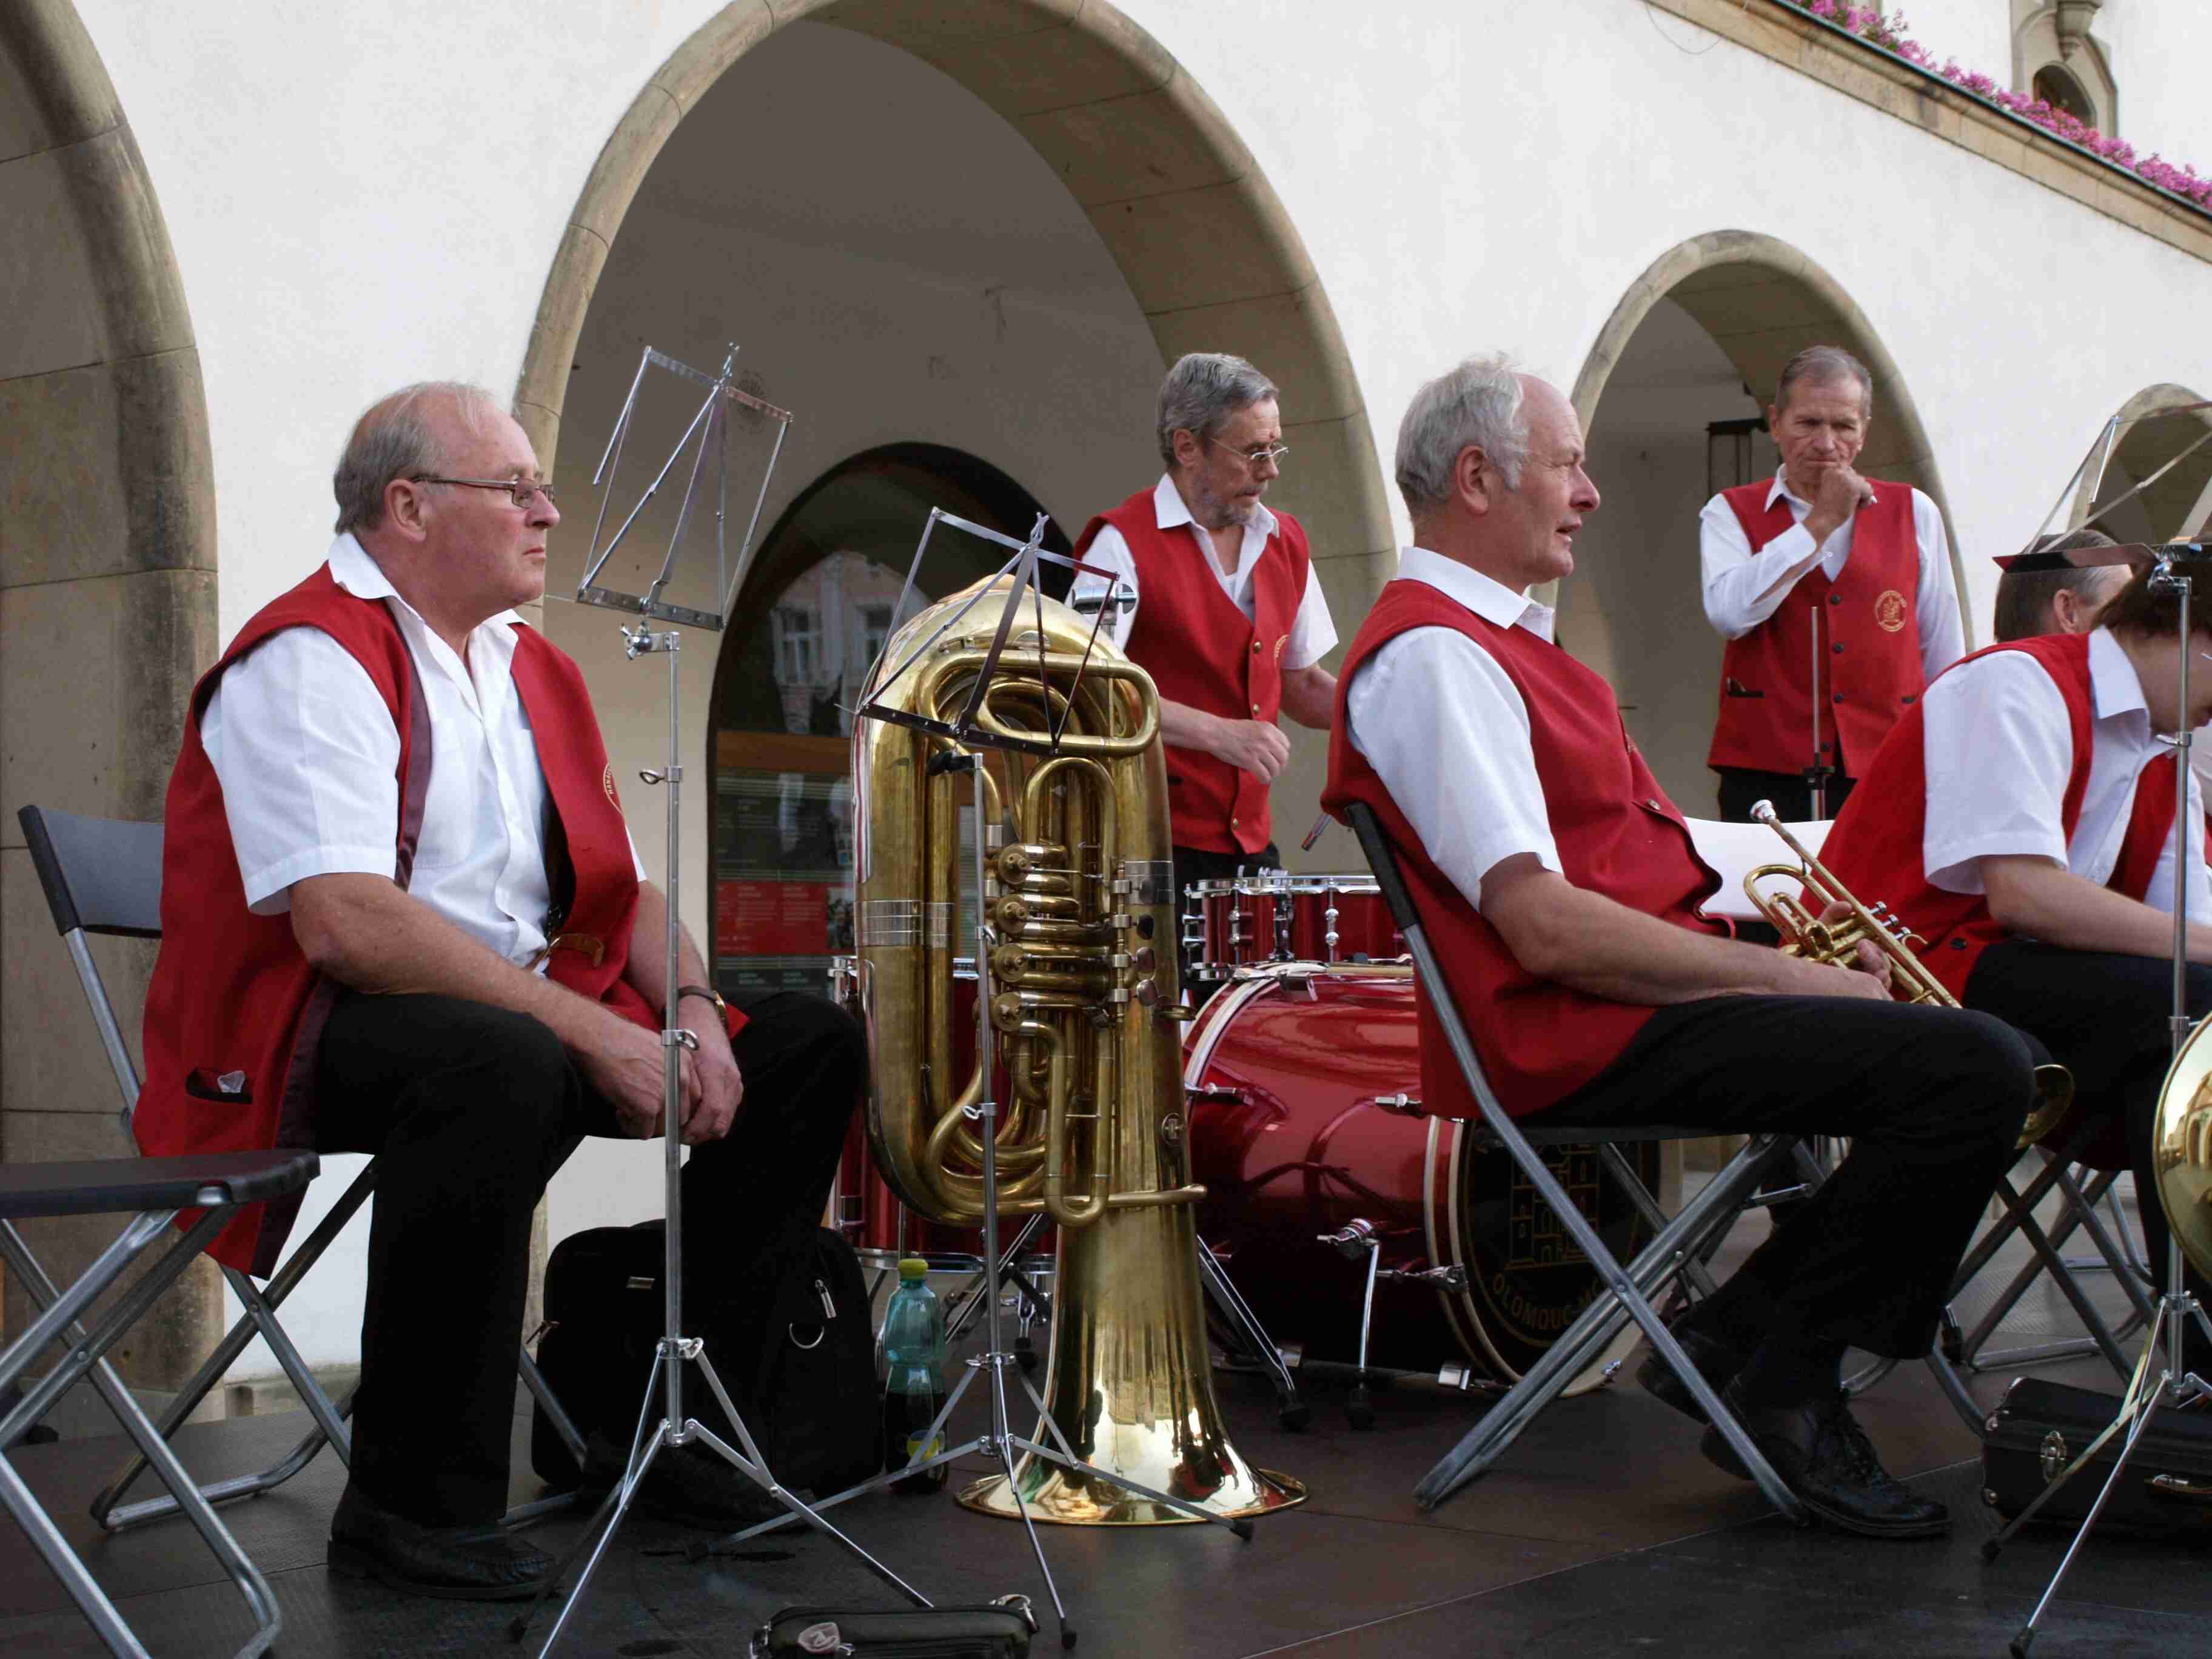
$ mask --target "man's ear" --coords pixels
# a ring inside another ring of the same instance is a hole
[[[1478,516],[1485,515],[1495,503],[1495,495],[1502,483],[1480,447],[1471,445],[1462,448],[1454,461],[1453,479],[1455,492],[1467,510]]]
[[[384,492],[385,526],[411,541],[420,542],[427,538],[427,487],[415,480],[396,478],[386,483]]]
[[[1171,443],[1177,466],[1194,469],[1202,459],[1202,441],[1197,434],[1187,428],[1177,428],[1171,434]]]

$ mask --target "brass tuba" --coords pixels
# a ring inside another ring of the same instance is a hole
[[[1957,1009],[1960,1004],[1921,962],[1911,945],[1926,943],[1881,902],[1870,908],[1851,894],[1784,825],[1769,802],[1760,801],[1751,808],[1753,818],[1777,833],[1800,860],[1800,865],[1771,864],[1755,868],[1743,878],[1745,896],[1781,936],[1784,952],[1828,965],[1848,966],[1862,941],[1874,944],[1890,961],[1893,994],[1911,1002]],[[2071,1103],[2075,1083],[2064,1066],[2047,1064],[2036,1067],[2037,1103],[2024,1123],[2018,1144],[2022,1150],[2040,1141],[2063,1118]],[[1792,892],[1761,890],[1761,880],[1778,877],[1800,888],[1820,907],[1816,913]],[[1820,915],[1839,905],[1848,913],[1833,921],[1822,921]]]
[[[1192,1207],[1205,1192],[1186,1177],[1174,901],[1158,696],[1151,678],[1062,605],[1023,597],[996,673],[973,714],[978,727],[1031,750],[981,747],[988,954],[976,965],[992,1036],[965,1076],[954,1074],[954,955],[973,932],[957,927],[974,846],[963,852],[962,809],[974,800],[975,776],[931,770],[951,740],[894,719],[854,722],[857,985],[873,1061],[867,1126],[880,1172],[908,1206],[946,1225],[982,1222],[982,1147],[973,1109],[989,1086],[1001,1108],[995,1147],[1001,1215],[1045,1214],[1060,1226],[1058,1277],[1045,1404],[1076,1458],[1226,1516],[1253,1515],[1302,1499],[1300,1484],[1249,1466],[1230,1444],[1213,1394]],[[892,712],[951,722],[967,707],[1013,585],[1000,576],[961,620],[872,699]],[[1030,1459],[1018,1468],[1023,1500],[1041,1519],[1097,1525],[1185,1522],[1190,1518],[1106,1482]],[[875,673],[902,662],[976,592],[973,588],[924,610],[889,641]],[[1015,1514],[1001,1475],[963,1491],[962,1503],[990,1514]]]

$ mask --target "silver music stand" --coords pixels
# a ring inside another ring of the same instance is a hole
[[[978,899],[974,948],[977,975],[975,1052],[985,1083],[974,1112],[982,1160],[986,1352],[965,1361],[965,1370],[922,1437],[924,1446],[935,1443],[969,1386],[981,1374],[990,1378],[991,1421],[985,1431],[924,1460],[887,1471],[816,1504],[823,1510],[972,1453],[991,1456],[1000,1463],[1054,1608],[1063,1649],[1073,1649],[1077,1640],[1016,1475],[1017,1452],[1105,1481],[1196,1520],[1224,1527],[1243,1540],[1253,1535],[1250,1520],[1221,1515],[1079,1459],[1002,1334],[999,1288],[1003,1273],[996,1150],[998,1107],[991,1091],[992,931],[985,904],[987,806],[981,750],[995,749],[1048,757],[1057,753],[1067,713],[1042,738],[1006,730],[988,715],[985,696],[1009,642],[1012,621],[1025,598],[1037,604],[1040,677],[1043,672],[1043,633],[1037,566],[1046,562],[1080,574],[1113,574],[1109,570],[1042,549],[1047,516],[1041,512],[1024,542],[933,507],[922,531],[894,617],[904,617],[933,532],[941,523],[1012,550],[1012,555],[969,599],[886,674],[889,645],[869,674],[869,696],[852,714],[933,733],[962,745],[964,752],[942,751],[928,763],[932,775],[964,772],[971,778],[975,826],[974,873]],[[966,703],[950,722],[886,706],[882,695],[1007,577],[1015,586]],[[1050,1443],[1015,1433],[1011,1425],[1006,1378],[1011,1371],[1028,1395]],[[769,1520],[689,1551],[694,1560],[731,1553],[742,1542],[789,1524],[796,1513]],[[1094,619],[1081,667],[1064,701],[1071,712],[1105,616],[1103,608]]]
[[[2185,1284],[2181,1227],[2170,1224],[2166,1280],[2136,1365],[2113,1420],[2055,1476],[2040,1495],[1982,1547],[1984,1559],[1990,1561],[2043,1505],[2124,1429],[2125,1437],[2112,1468],[2029,1618],[2008,1645],[2012,1659],[2027,1659],[2040,1620],[2104,1510],[2154,1411],[2161,1405],[2179,1407],[2212,1393],[2212,1386],[2181,1368],[2185,1324],[2192,1316],[2210,1340],[2212,1322]],[[2191,732],[2188,724],[2193,574],[2183,563],[2205,565],[2205,550],[2193,544],[2160,547],[2151,580],[2179,594],[2179,677],[2176,747],[2175,880],[2172,1049],[2177,1066],[2192,1030],[2187,997],[2187,827],[2191,812]],[[2138,1196],[2139,1204],[2164,1201],[2156,1191]],[[2154,1383],[2149,1381],[2160,1352],[2166,1357]],[[2108,428],[2103,453],[2110,456],[2112,432]]]
[[[723,627],[749,562],[752,535],[791,415],[740,390],[732,378],[737,349],[732,345],[718,376],[708,376],[647,346],[593,483],[605,485],[590,562],[576,601],[717,631]],[[667,756],[663,768],[639,774],[648,785],[666,785],[666,911],[663,1115],[665,1236],[663,1334],[658,1342],[624,1472],[538,1597],[509,1626],[510,1641],[520,1644],[535,1614],[588,1546],[591,1551],[538,1654],[544,1659],[557,1644],[653,1460],[662,1449],[699,1440],[799,1518],[821,1530],[918,1607],[932,1606],[928,1600],[775,1480],[700,1340],[684,1334],[680,1113],[682,1053],[697,1047],[696,1035],[677,1024],[682,764],[677,629],[657,631],[642,623],[621,628],[628,659],[658,653],[667,658]],[[603,550],[599,537],[646,369],[655,365],[706,388],[705,397],[672,453]],[[695,438],[698,446],[683,503],[658,575],[644,593],[634,595],[596,586],[600,571]],[[727,493],[726,422],[732,405],[763,413],[779,427],[744,539],[733,562],[727,558],[724,534]],[[718,477],[714,510],[720,611],[676,606],[665,597],[707,475],[711,451]],[[685,1413],[683,1397],[684,1368],[694,1365],[729,1421],[742,1451]],[[657,1389],[662,1414],[652,1420]]]

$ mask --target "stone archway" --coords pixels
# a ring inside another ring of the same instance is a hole
[[[1898,366],[1859,307],[1829,274],[1796,247],[1754,232],[1720,231],[1692,238],[1672,249],[1633,281],[1599,331],[1572,388],[1571,399],[1589,435],[1598,486],[1617,485],[1614,508],[1598,513],[1583,538],[1592,556],[1559,594],[1562,641],[1614,683],[1632,733],[1671,792],[1693,814],[1714,811],[1712,775],[1705,767],[1722,643],[1702,614],[1696,517],[1707,495],[1705,422],[1762,414],[1784,362],[1798,349],[1818,342],[1844,346],[1868,365],[1875,378],[1875,416],[1858,465],[1871,477],[1911,483],[1945,508],[1944,494],[1923,424]],[[1653,370],[1664,360],[1683,386],[1663,392]],[[1954,582],[1965,592],[1955,544],[1952,551]],[[1641,423],[1628,419],[1642,398]]]
[[[2203,401],[2199,394],[2178,384],[2161,383],[2139,392],[2118,410],[2118,436],[2093,501],[2076,498],[2073,515],[2078,519],[2118,504],[2099,525],[2120,541],[2159,541],[2182,535],[2190,523],[2203,525],[2212,507],[2212,442],[2194,448],[2212,428],[2212,410],[2189,408]],[[2100,430],[2085,462],[2094,459],[2105,444],[2105,433]],[[2147,480],[2155,480],[2130,502],[2118,501]],[[2166,410],[2186,410],[2166,419],[2143,419]]]
[[[0,9],[0,706],[9,712],[0,756],[0,927],[12,967],[0,994],[0,1154],[11,1162],[116,1156],[129,1149],[115,1120],[113,1085],[67,959],[53,939],[15,814],[27,803],[103,816],[160,818],[190,686],[216,649],[216,533],[208,425],[198,362],[179,270],[145,167],[98,53],[70,0],[22,0]],[[195,1364],[222,1304],[213,1273],[194,1273],[118,1351],[126,1377],[157,1388]],[[102,941],[98,949],[126,1032],[137,1029],[136,995],[150,969],[151,946]],[[53,1268],[70,1267],[97,1248],[98,1224],[42,1230],[38,1247]]]

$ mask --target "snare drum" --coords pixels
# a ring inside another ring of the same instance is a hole
[[[1328,964],[1356,960],[1382,961],[1403,957],[1406,948],[1373,878],[1349,874],[1294,875],[1275,869],[1193,884],[1187,890],[1183,941],[1188,977],[1217,981],[1267,963],[1295,961]]]
[[[1237,969],[1278,959],[1289,950],[1287,933],[1279,933],[1279,914],[1286,925],[1289,913],[1279,902],[1287,876],[1280,871],[1267,871],[1229,879],[1197,882],[1186,889],[1182,940],[1188,977],[1216,981],[1231,977]]]

